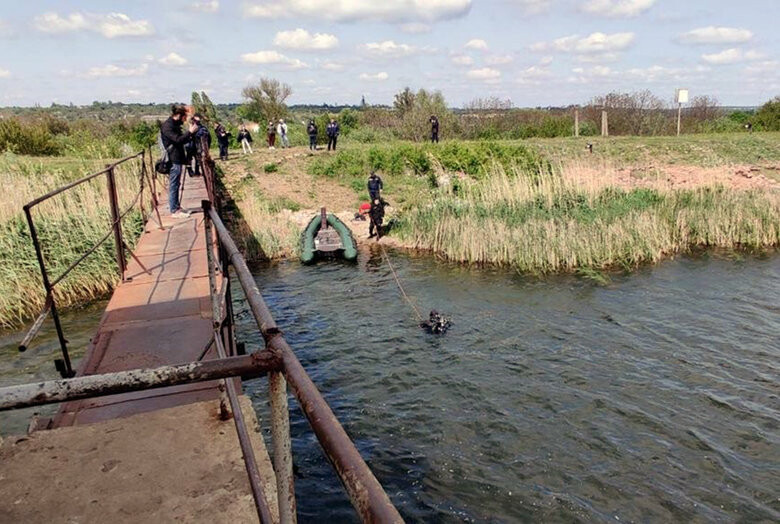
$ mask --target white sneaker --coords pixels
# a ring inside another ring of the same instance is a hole
[[[190,217],[190,212],[186,211],[180,209],[180,210],[172,214],[171,217],[177,219],[182,219]]]

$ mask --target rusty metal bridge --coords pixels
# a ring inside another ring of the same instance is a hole
[[[21,522],[43,518],[36,508],[68,500],[67,475],[103,493],[106,507],[125,499],[126,478],[114,485],[98,472],[85,473],[78,467],[90,459],[71,456],[72,471],[62,473],[64,480],[35,470],[32,445],[38,435],[56,449],[58,434],[82,444],[91,438],[95,449],[110,448],[117,457],[103,464],[143,462],[154,456],[159,463],[147,465],[150,472],[180,468],[182,488],[195,489],[187,464],[197,465],[201,455],[211,455],[212,469],[241,456],[244,471],[242,480],[226,475],[225,482],[244,486],[233,493],[238,503],[252,501],[259,522],[297,522],[289,422],[288,385],[363,522],[401,522],[400,516],[278,328],[245,261],[222,220],[213,161],[203,147],[203,177],[186,177],[182,186],[182,207],[194,211],[188,219],[174,219],[158,201],[158,181],[150,150],[120,160],[99,171],[33,200],[24,209],[37,255],[46,297],[45,306],[20,345],[21,352],[29,347],[47,317],[52,316],[62,355],[54,362],[62,380],[0,388],[0,411],[60,402],[59,410],[52,418],[36,420],[29,441],[19,441],[11,451],[0,445],[0,459],[6,472],[0,491],[0,506],[6,506],[13,497],[17,506],[9,515]],[[35,208],[42,202],[101,177],[105,177],[111,220],[105,235],[58,276],[48,274],[46,250],[35,226]],[[76,369],[71,361],[66,333],[57,310],[57,287],[79,264],[113,238],[119,281],[87,350]],[[231,299],[232,276],[238,280],[254,317],[265,349],[248,355],[234,333]],[[256,427],[256,416],[242,390],[242,380],[267,375],[270,408],[271,458]],[[177,485],[161,486],[151,481],[139,488],[137,496],[159,501],[161,518],[177,518],[176,509],[166,506],[166,497],[176,498]],[[130,204],[121,210],[116,178],[118,167],[133,166],[138,194],[123,197]],[[84,521],[98,515],[74,494],[60,516]],[[123,232],[123,220],[139,211],[145,225],[132,249]],[[218,450],[213,430],[221,435],[231,419],[236,438]],[[198,520],[221,521],[234,513],[214,508],[214,514],[199,514]],[[124,513],[126,521],[155,517],[153,503],[140,514]],[[111,448],[109,444],[125,432],[129,445]],[[163,424],[168,440],[152,438]],[[195,442],[188,447],[174,445],[183,436]],[[203,479],[207,489],[220,490],[208,477]],[[34,489],[38,496],[24,498],[24,489]],[[106,428],[83,436],[78,430]]]

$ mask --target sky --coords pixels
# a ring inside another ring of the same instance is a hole
[[[671,103],[676,88],[689,88],[691,97],[708,94],[728,106],[754,106],[780,94],[780,0],[188,0],[136,0],[129,2],[106,0],[31,0],[24,2],[2,0],[0,7],[0,105],[88,104],[93,101],[152,102],[188,101],[193,90],[206,91],[215,102],[241,102],[241,88],[265,76],[281,80],[294,88],[289,103],[359,104],[363,95],[368,103],[388,104],[403,87],[441,90],[450,106],[459,107],[478,97],[509,98],[516,107],[555,106],[584,103],[594,96],[613,91],[629,92],[647,89]]]

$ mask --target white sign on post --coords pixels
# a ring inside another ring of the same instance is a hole
[[[687,89],[677,89],[676,92],[676,100],[678,104],[688,103],[689,99],[689,90]]]

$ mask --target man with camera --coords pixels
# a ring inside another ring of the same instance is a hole
[[[184,132],[182,128],[188,117],[188,110],[186,106],[174,104],[171,109],[172,114],[161,126],[161,137],[163,146],[167,152],[169,161],[171,165],[169,176],[169,209],[172,217],[177,219],[189,217],[190,213],[180,208],[179,192],[183,167],[186,161],[185,145],[192,139],[192,134],[198,130],[196,123],[191,123],[188,127],[188,131]]]

